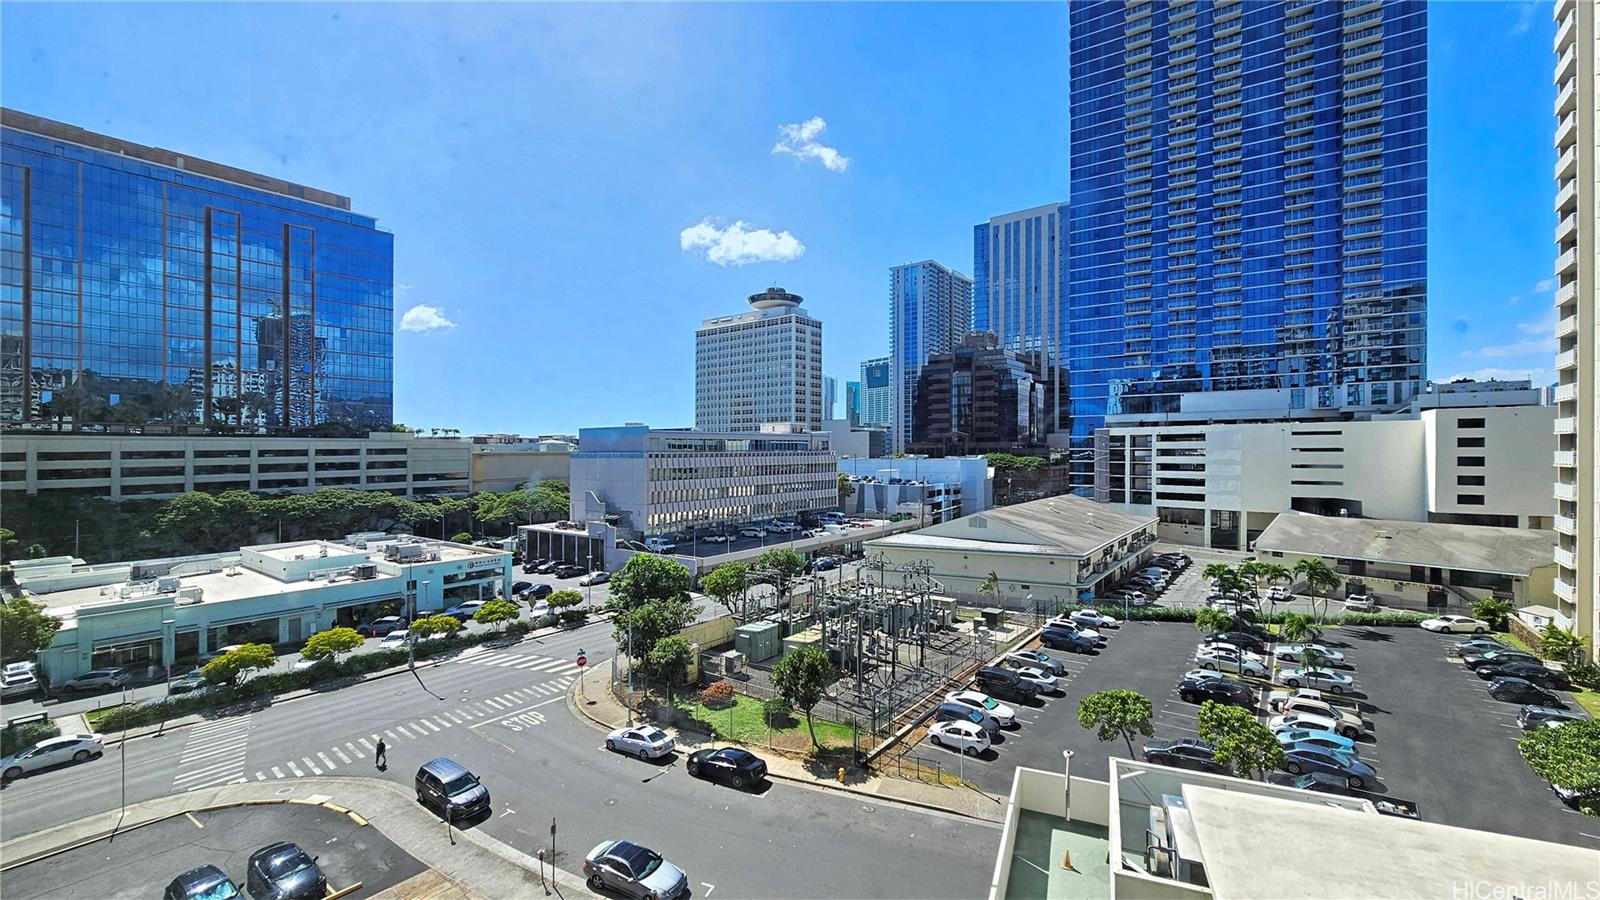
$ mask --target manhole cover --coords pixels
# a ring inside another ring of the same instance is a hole
[[[292,794],[295,789],[288,787],[280,788],[274,791],[275,794],[281,796]]]
[[[868,805],[862,805],[862,811],[870,813],[875,812],[875,807]]]

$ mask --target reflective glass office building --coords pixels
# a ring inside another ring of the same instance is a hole
[[[362,428],[392,422],[392,235],[377,229],[374,218],[352,212],[349,198],[152,147],[142,146],[6,109],[0,116],[3,170],[0,219],[0,416],[12,428],[31,424],[204,426],[249,432],[340,422]]]
[[[1055,203],[994,217],[974,227],[974,268],[973,331],[994,333],[1002,348],[1028,356],[1050,388],[1041,425],[1048,433],[1063,430],[1068,426],[1066,404],[1055,399],[1065,396],[1065,376],[1061,351],[1067,342],[1065,308],[1067,269],[1064,229],[1069,215],[1065,204]]]
[[[1077,488],[1088,482],[1091,434],[1109,415],[1178,413],[1185,395],[1212,391],[1279,392],[1291,416],[1378,409],[1405,402],[1426,379],[1426,5],[1420,0],[1290,0],[1263,4],[1238,0],[1085,0],[1070,5],[1071,109],[1066,333]],[[1212,395],[1206,405],[1227,408]]]

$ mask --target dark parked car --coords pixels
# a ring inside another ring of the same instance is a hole
[[[540,574],[549,574],[555,571],[557,567],[562,563],[554,560],[545,560],[535,567],[535,571]]]
[[[998,698],[1023,702],[1030,702],[1037,698],[1039,691],[1037,685],[1025,680],[1014,670],[997,667],[984,667],[979,669],[975,676],[975,682],[979,690]]]
[[[1492,637],[1484,636],[1478,636],[1458,643],[1454,646],[1458,655],[1464,656],[1470,653],[1501,649],[1515,649]]]
[[[1320,746],[1301,743],[1285,748],[1285,770],[1292,774],[1300,774],[1308,772],[1319,772],[1344,778],[1349,787],[1359,789],[1376,780],[1376,771],[1368,764],[1355,757]]]
[[[1570,681],[1564,673],[1547,667],[1540,663],[1516,660],[1505,662],[1498,662],[1478,667],[1475,671],[1479,678],[1486,680],[1504,677],[1514,677],[1524,679],[1545,688],[1565,690],[1570,689]]]
[[[767,777],[767,767],[764,761],[746,750],[731,748],[699,750],[690,755],[686,764],[687,771],[692,776],[722,781],[735,788],[741,788],[758,783]]]
[[[469,770],[452,760],[438,757],[420,767],[415,777],[415,787],[418,801],[424,805],[434,807],[448,819],[467,818],[488,810],[490,803],[490,793]]]
[[[1205,638],[1203,642],[1207,644],[1226,643],[1253,652],[1262,652],[1265,647],[1265,641],[1257,635],[1246,631],[1236,630],[1218,633]]]
[[[581,566],[569,564],[565,564],[557,567],[554,571],[555,576],[561,579],[565,579],[577,577],[585,574],[585,569]]]
[[[250,856],[247,867],[246,887],[250,896],[258,900],[319,900],[327,895],[327,880],[316,863],[316,858],[309,855],[296,844],[281,841],[258,850]]]
[[[218,867],[209,864],[185,872],[175,878],[167,887],[163,895],[163,900],[229,900],[240,896],[237,885]]]
[[[554,592],[554,587],[548,584],[542,583],[533,587],[528,593],[527,597],[531,600],[536,600],[545,598]]]
[[[1205,741],[1187,739],[1159,739],[1146,742],[1143,748],[1143,760],[1151,763],[1217,774],[1232,775],[1230,767],[1215,760],[1215,748]]]
[[[518,581],[513,583],[512,590],[512,594],[521,594],[529,590],[533,587],[533,583],[525,581]]]
[[[1224,704],[1236,705],[1247,708],[1253,708],[1257,701],[1257,694],[1250,688],[1233,680],[1218,678],[1184,678],[1178,685],[1179,696],[1186,702],[1199,703],[1209,700]]]
[[[1048,627],[1040,633],[1041,644],[1048,649],[1068,650],[1079,653],[1090,653],[1096,649],[1097,641],[1075,630],[1053,627]]]
[[[987,732],[992,736],[998,732],[998,722],[986,713],[961,704],[947,701],[939,704],[932,714],[931,722],[958,721],[967,722]]]
[[[381,637],[393,631],[404,629],[408,624],[406,618],[399,616],[385,616],[366,623],[357,624],[356,629],[359,634],[366,637]]]
[[[550,560],[545,558],[538,558],[526,561],[522,567],[523,574],[532,574],[536,573],[540,566],[550,562]]]
[[[1509,702],[1561,708],[1566,706],[1556,694],[1525,679],[1514,677],[1502,677],[1491,681],[1488,692],[1494,699]]]
[[[1518,716],[1518,724],[1524,730],[1530,730],[1551,725],[1557,725],[1570,721],[1578,720],[1587,717],[1575,711],[1539,705],[1530,704],[1523,707]]]
[[[1519,661],[1538,662],[1538,658],[1529,652],[1513,649],[1491,649],[1480,651],[1472,651],[1463,655],[1463,661],[1467,667],[1474,670],[1485,665]]]
[[[653,851],[628,841],[607,840],[596,846],[583,860],[582,869],[590,888],[597,893],[608,888],[630,897],[637,897],[643,900],[673,900],[688,893],[687,876],[682,870]]]

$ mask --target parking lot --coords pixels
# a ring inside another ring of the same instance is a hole
[[[370,826],[359,826],[348,817],[317,806],[289,804],[275,806],[246,806],[176,817],[123,833],[111,841],[99,841],[4,872],[4,894],[9,899],[92,897],[110,900],[159,897],[170,881],[179,874],[209,863],[218,867],[244,890],[247,861],[256,850],[281,841],[294,842],[315,858],[333,890],[359,883],[363,886],[348,897],[371,897],[424,871],[425,867]]]
[[[1356,704],[1372,724],[1372,734],[1358,742],[1360,757],[1377,768],[1379,782],[1373,792],[1417,803],[1424,820],[1600,849],[1600,826],[1563,806],[1543,781],[1529,771],[1516,751],[1518,705],[1489,699],[1485,683],[1450,656],[1459,637],[1435,635],[1418,629],[1352,627],[1327,629],[1321,642],[1347,656],[1344,672],[1354,677],[1356,690],[1342,699]],[[1115,688],[1133,689],[1151,699],[1156,738],[1195,738],[1198,706],[1181,700],[1175,688],[1183,673],[1194,667],[1193,656],[1201,636],[1191,623],[1135,622],[1110,631],[1108,644],[1094,655],[1050,651],[1067,666],[1063,695],[1043,697],[1030,706],[1013,703],[1021,727],[1005,730],[990,751],[975,759],[930,745],[924,737],[910,753],[941,764],[993,795],[1008,794],[1017,765],[1059,772],[1064,748],[1074,750],[1073,769],[1085,777],[1106,779],[1110,755],[1125,756],[1128,748],[1119,740],[1101,743],[1075,719],[1078,700],[1097,691]]]

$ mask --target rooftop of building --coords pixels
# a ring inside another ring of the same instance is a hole
[[[1157,517],[1139,514],[1071,495],[1063,495],[997,508],[928,527],[914,534],[890,537],[874,543],[913,549],[943,549],[1064,555],[1087,557],[1130,534],[1155,525]],[[994,524],[1008,527],[992,528]]]
[[[0,125],[60,141],[64,141],[227,182],[347,211],[351,211],[351,199],[346,196],[161,148],[139,144],[84,129],[80,127],[8,108],[0,108]]]
[[[1544,530],[1387,520],[1328,517],[1293,511],[1280,514],[1255,541],[1256,550],[1382,563],[1390,563],[1502,575],[1525,576],[1537,569],[1553,564],[1554,532]]]

